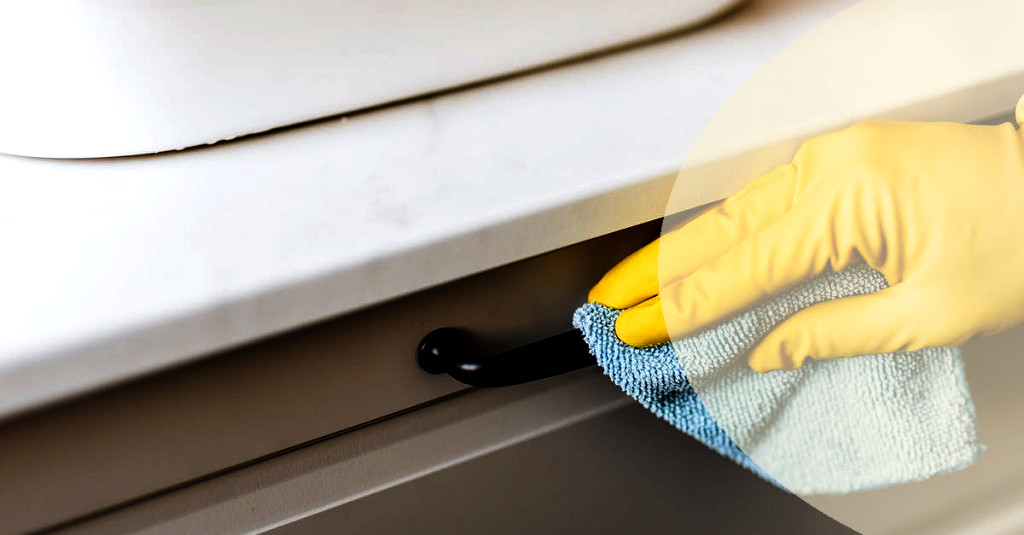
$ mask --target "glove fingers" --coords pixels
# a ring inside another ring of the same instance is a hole
[[[662,239],[658,239],[636,251],[621,261],[604,275],[600,281],[588,293],[588,301],[603,304],[612,308],[623,309],[636,305],[658,294],[659,289],[658,266]],[[713,205],[683,220],[676,228],[682,227],[718,205]]]
[[[658,294],[659,290],[659,261],[661,267],[661,285],[685,276],[708,261],[720,255],[755,230],[772,222],[789,208],[796,181],[793,165],[787,164],[763,175],[723,202],[711,207],[690,221],[685,222],[656,241],[638,250],[610,270],[590,291],[587,300],[618,309],[634,306]]]
[[[920,349],[924,341],[914,330],[913,322],[906,321],[919,309],[918,295],[902,284],[875,293],[820,303],[798,312],[772,330],[749,354],[748,363],[755,371],[762,372],[799,368],[807,358],[824,360],[892,352],[903,349]]]
[[[711,326],[738,313],[749,306],[820,272],[830,263],[830,239],[827,230],[828,206],[812,203],[792,210],[775,223],[753,234],[724,254],[702,266],[686,277],[662,287],[660,295],[668,331],[674,336],[687,336]],[[837,269],[846,266],[832,266]]]
[[[661,240],[660,263],[660,284],[664,286],[688,276],[700,268],[728,251],[755,233],[775,222],[791,208],[796,186],[795,168],[790,164],[786,164],[760,177],[737,193],[687,224],[663,236]]]
[[[634,306],[658,293],[658,280],[657,271],[660,240],[655,240],[622,260],[604,275],[588,294],[588,301],[602,304],[611,308],[620,309]]]
[[[655,345],[669,341],[669,336],[665,323],[660,296],[655,296],[623,311],[616,320],[615,331],[620,340],[634,347],[645,347]]]

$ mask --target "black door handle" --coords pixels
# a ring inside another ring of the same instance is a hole
[[[417,353],[418,363],[423,370],[433,374],[446,373],[455,379],[471,386],[484,387],[510,386],[551,377],[584,368],[596,364],[596,359],[592,356],[579,331],[572,330],[494,355],[484,356],[476,349],[477,345],[468,331],[457,328],[442,328],[429,332],[420,342]]]

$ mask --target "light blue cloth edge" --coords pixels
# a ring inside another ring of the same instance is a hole
[[[620,312],[596,303],[587,303],[574,313],[573,325],[582,332],[585,341],[605,374],[626,393],[654,414],[713,450],[780,488],[785,489],[759,467],[726,433],[707,410],[686,378],[675,351],[670,343],[642,348],[635,348],[624,343],[615,335],[614,324]]]

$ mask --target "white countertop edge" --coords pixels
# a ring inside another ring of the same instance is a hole
[[[661,217],[684,155],[714,111],[766,59],[808,29],[850,4],[850,0],[759,2],[710,28],[664,43],[355,117],[325,122],[199,150],[136,159],[57,162],[0,156],[0,179],[21,196],[0,206],[0,243],[13,242],[11,258],[28,260],[0,271],[10,299],[0,317],[25,333],[0,341],[0,418],[511,262]],[[982,80],[963,80],[938,90],[921,88],[913,105],[901,95],[879,105],[865,116],[929,117],[940,107],[951,120],[972,120],[1006,111],[1006,96],[1020,91],[1021,72]],[[851,118],[834,116],[831,123],[807,125],[784,140],[751,138],[708,166],[751,169],[783,154],[802,138]],[[53,209],[77,217],[66,231],[28,203],[51,194],[54,183],[73,189]],[[241,222],[223,218],[222,205],[203,206],[219,197],[176,188],[185,178],[216,193],[237,195]],[[737,178],[694,185],[694,204],[726,195],[742,182]],[[228,170],[269,191],[235,190],[217,174]],[[151,225],[142,233],[165,241],[131,241],[119,221]],[[87,311],[92,303],[62,301],[69,293],[96,299],[95,314],[64,314],[62,303]],[[273,167],[279,161],[292,173],[291,162],[301,162],[309,172],[295,178]],[[124,258],[109,256],[121,242],[104,242],[111,234],[129,241]],[[317,148],[325,143],[342,153],[335,162]],[[417,204],[426,196],[440,203],[435,214]],[[136,276],[139,266],[154,266],[154,280]],[[272,253],[283,248],[290,254],[278,265]],[[194,232],[185,239],[170,233],[182,227]],[[152,214],[152,220],[119,219],[125,217]],[[488,136],[480,136],[479,124],[488,124]],[[202,278],[222,268],[222,278]],[[281,206],[257,204],[280,198]],[[396,214],[413,220],[388,221]],[[165,266],[180,261],[179,272]],[[178,176],[183,168],[198,175]],[[39,321],[53,312],[53,323]],[[168,213],[184,219],[167,222]],[[316,204],[321,197],[338,203]]]
[[[671,171],[622,189],[623,197],[612,194],[589,198],[473,231],[376,259],[358,266],[345,266],[332,273],[323,273],[314,281],[296,281],[207,308],[167,318],[158,323],[138,326],[128,332],[116,332],[54,350],[52,358],[35,359],[25,365],[8,367],[0,373],[0,417],[59,400],[67,396],[185,362],[337,315],[340,311],[349,312],[505,264],[566,246],[562,235],[548,230],[572,221],[572,233],[579,242],[661,217],[677,172]],[[386,292],[366,287],[365,280],[388,280]],[[481,242],[520,244],[518,248],[479,248]],[[280,303],[301,302],[302,307],[280,307]],[[211,331],[208,325],[217,325],[223,328]],[[597,213],[604,214],[603,218],[589,217]],[[273,312],[295,312],[287,316]],[[150,356],[139,360],[139,354]]]

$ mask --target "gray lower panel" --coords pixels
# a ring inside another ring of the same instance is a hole
[[[682,434],[635,405],[629,406],[540,437],[466,462],[303,519],[272,531],[278,535],[298,535],[332,533],[416,534],[629,533],[725,533],[849,534],[853,532],[821,513],[798,498],[781,492]]]

